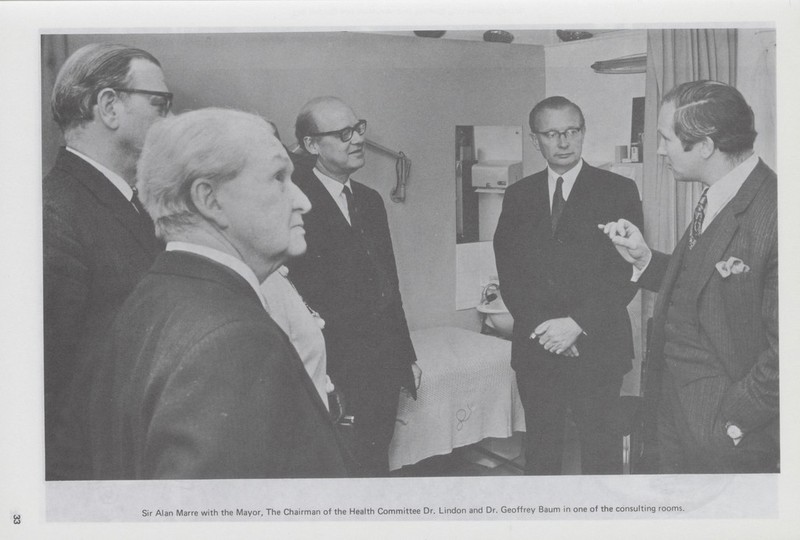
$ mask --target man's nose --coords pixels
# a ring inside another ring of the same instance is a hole
[[[312,206],[309,200],[305,194],[297,185],[290,181],[293,192],[293,199],[294,203],[293,208],[303,214],[307,213],[311,208]]]
[[[566,134],[567,133],[559,133],[558,136],[558,146],[562,148],[565,148],[569,146],[570,142]]]

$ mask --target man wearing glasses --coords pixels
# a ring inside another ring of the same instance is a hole
[[[116,311],[164,246],[155,238],[153,223],[139,203],[135,189],[136,164],[149,126],[169,114],[172,99],[158,60],[146,51],[115,44],[89,44],[71,54],[59,72],[51,96],[52,115],[62,130],[66,146],[60,149],[56,163],[43,180],[44,320],[46,479],[53,480],[86,478],[89,466],[83,426],[88,385],[93,371],[93,351],[105,334]]]
[[[308,249],[305,255],[289,262],[289,277],[311,308],[318,311],[325,323],[324,332],[327,350],[328,372],[335,386],[344,396],[348,414],[353,416],[354,450],[359,476],[385,476],[389,474],[388,449],[393,434],[400,388],[404,388],[415,398],[420,374],[402,305],[395,261],[385,207],[380,196],[375,190],[351,179],[351,175],[363,167],[367,120],[359,120],[350,107],[336,97],[318,97],[304,105],[297,117],[295,129],[298,142],[304,151],[316,158],[314,167],[297,165],[293,179],[313,204],[311,211],[304,216]]]
[[[640,200],[634,181],[591,166],[581,159],[586,123],[579,107],[562,96],[552,96],[538,103],[529,114],[532,141],[547,162],[547,168],[508,187],[493,242],[502,296],[514,319],[512,362],[526,418],[526,473],[533,475],[561,475],[566,408],[570,408],[579,432],[582,474],[613,474],[622,472],[621,433],[615,416],[623,375],[632,368],[633,349],[630,323],[626,307],[637,291],[630,284],[630,267],[620,263],[616,251],[598,231],[597,223],[606,223],[604,216],[623,216],[640,227],[643,220]]]

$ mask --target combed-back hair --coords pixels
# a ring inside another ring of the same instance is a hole
[[[272,126],[264,119],[259,116],[232,109],[208,108],[184,113],[156,122],[148,132],[137,168],[137,187],[140,199],[155,223],[156,234],[159,238],[168,239],[181,230],[195,225],[203,219],[192,201],[190,192],[193,182],[201,177],[219,185],[235,178],[246,168],[249,156],[257,152],[257,148],[274,135]]]
[[[128,87],[131,60],[139,58],[146,60],[160,67],[158,60],[147,51],[118,44],[94,43],[80,48],[68,58],[58,73],[51,97],[51,108],[54,119],[63,132],[93,120],[93,107],[96,103],[98,93],[105,88]]]
[[[721,152],[734,156],[740,155],[752,149],[757,133],[754,126],[754,114],[742,95],[736,88],[721,82],[705,80],[684,83],[673,88],[662,98],[662,104],[672,103],[675,107],[673,119],[673,128],[676,135],[682,143],[684,149],[688,151],[698,142],[708,136]]]
[[[537,103],[530,112],[529,117],[529,123],[531,131],[536,132],[536,121],[539,115],[545,110],[558,110],[567,108],[571,108],[577,112],[580,118],[580,127],[582,130],[585,126],[585,119],[581,109],[573,102],[562,96],[551,96]]]

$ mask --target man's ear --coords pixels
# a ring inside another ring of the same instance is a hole
[[[313,155],[319,155],[319,151],[318,144],[316,137],[309,136],[305,136],[303,139],[303,145],[308,152]]]
[[[699,147],[700,154],[704,159],[708,159],[713,154],[716,149],[716,146],[714,142],[711,138],[707,136],[697,143],[696,143]]]
[[[532,133],[531,137],[533,144],[537,151],[541,151],[539,139],[538,139],[537,135]]]
[[[198,178],[191,183],[190,190],[190,197],[198,212],[202,216],[207,220],[216,224],[219,228],[223,229],[229,227],[229,221],[221,203],[218,198],[218,190],[214,183],[205,178]]]
[[[115,130],[119,127],[119,108],[122,104],[119,96],[115,91],[110,88],[105,88],[98,93],[95,109],[96,116],[104,125],[110,129]]]

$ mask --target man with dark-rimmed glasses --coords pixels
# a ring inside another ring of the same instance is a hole
[[[86,399],[96,359],[93,353],[117,310],[164,246],[155,238],[152,221],[141,208],[135,189],[136,165],[148,128],[169,113],[172,101],[158,60],[146,51],[116,44],[89,44],[72,53],[59,71],[51,96],[52,115],[64,134],[65,146],[60,149],[55,165],[43,180],[44,313],[44,345],[46,476],[48,480],[88,478],[88,456],[84,426]]]
[[[528,115],[532,141],[547,163],[547,168],[508,187],[493,240],[501,294],[514,320],[511,360],[526,418],[526,475],[561,475],[567,408],[577,427],[580,444],[582,474],[613,474],[622,472],[621,432],[617,406],[624,374],[632,368],[633,346],[630,322],[626,307],[637,291],[630,285],[630,269],[615,259],[616,254],[604,237],[597,234],[595,221],[604,222],[603,216],[624,215],[631,222],[642,225],[642,208],[634,181],[592,166],[581,159],[586,123],[580,107],[562,96],[551,96],[539,102]]]
[[[364,166],[364,150],[367,121],[358,118],[349,106],[336,97],[318,97],[309,102],[300,110],[295,127],[297,140],[304,152],[315,158],[314,168],[297,164],[293,178],[312,203],[312,210],[304,216],[308,250],[304,256],[289,262],[289,276],[310,307],[318,311],[325,322],[324,332],[327,351],[328,373],[337,389],[344,395],[348,415],[353,415],[354,447],[358,476],[385,476],[389,473],[388,448],[392,438],[401,386],[415,396],[420,374],[402,305],[395,261],[385,207],[378,192],[352,179],[351,175]]]

